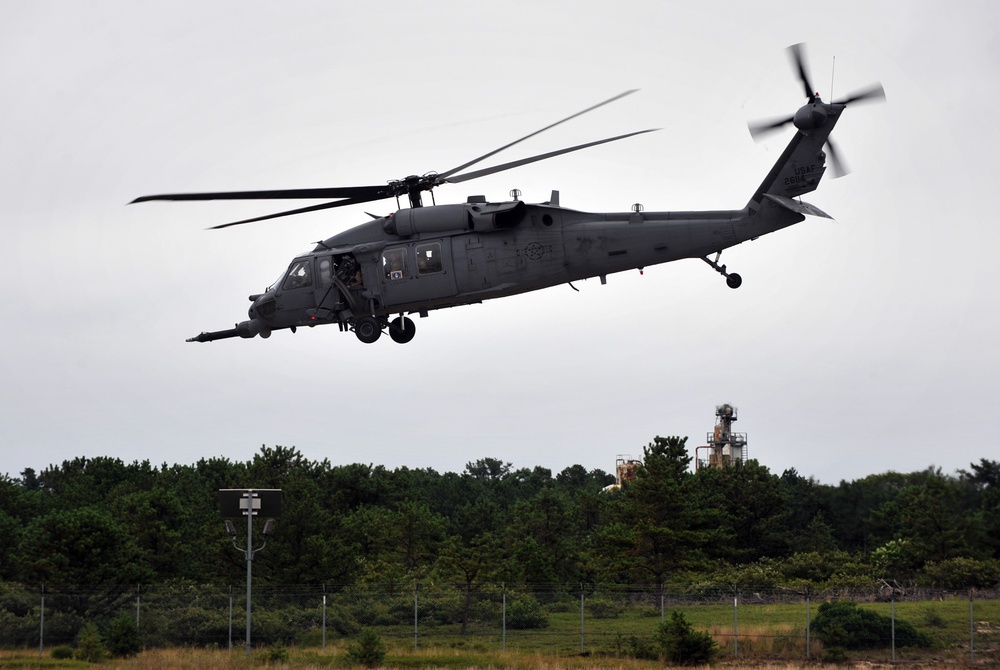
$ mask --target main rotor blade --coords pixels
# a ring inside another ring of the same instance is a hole
[[[587,143],[507,163],[459,175],[454,175],[441,181],[449,183],[459,183],[510,169],[531,163],[594,146],[623,139],[637,135],[660,130],[655,128],[630,133]]]
[[[805,95],[810,102],[814,102],[816,97],[816,91],[812,86],[805,68],[805,60],[803,52],[803,43],[799,43],[789,46],[786,50],[797,69],[798,75],[802,82],[804,87]]]
[[[134,199],[130,204],[149,201],[182,201],[227,200],[282,199],[310,199],[355,198],[359,197],[372,200],[392,196],[392,191],[386,184],[377,186],[343,187],[300,189],[198,193],[165,194],[144,196]]]
[[[350,198],[306,207],[242,220],[218,225],[210,227],[209,230],[222,229],[232,226],[271,219],[332,208],[367,202],[374,200],[382,199],[384,196],[380,195],[376,197]]]
[[[833,104],[841,104],[846,105],[867,100],[878,101],[885,100],[886,96],[883,88],[880,83],[875,83],[869,87],[859,91],[849,97]]]
[[[476,158],[464,164],[438,175],[439,179],[446,181],[450,181],[448,177],[521,142],[537,135],[552,128],[577,117],[636,92],[639,89],[631,89],[590,107],[558,121],[532,133],[492,151]]]

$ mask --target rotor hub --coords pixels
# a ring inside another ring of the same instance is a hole
[[[829,114],[829,106],[818,99],[816,101],[803,106],[796,112],[793,118],[793,122],[796,128],[805,131],[812,130],[823,126],[827,119]]]

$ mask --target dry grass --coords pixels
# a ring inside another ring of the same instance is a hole
[[[36,651],[0,651],[0,668],[34,669],[39,668],[86,668],[99,667],[111,670],[221,670],[270,669],[321,670],[348,668],[343,661],[343,650],[331,647],[325,654],[317,650],[290,650],[288,663],[266,663],[260,651],[247,658],[240,649],[232,651],[176,648],[149,650],[131,659],[109,661],[97,667],[77,661],[56,661],[46,655],[40,659]],[[389,668],[431,670],[663,670],[666,666],[659,662],[609,658],[600,656],[571,656],[557,657],[535,653],[511,652],[477,652],[429,649],[391,652],[384,667]],[[713,668],[752,668],[756,670],[790,670],[800,668],[838,670],[848,667],[870,670],[894,667],[888,663],[863,662],[849,666],[771,662],[761,663],[746,658],[742,661],[722,660]],[[908,668],[918,667],[924,670],[955,667],[953,663],[906,664]],[[704,670],[710,666],[699,666]]]

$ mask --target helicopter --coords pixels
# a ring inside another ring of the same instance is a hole
[[[639,204],[628,213],[587,213],[560,206],[558,190],[547,201],[533,205],[520,200],[516,188],[510,201],[490,202],[483,196],[471,196],[463,203],[437,205],[432,190],[444,184],[456,184],[575,151],[655,131],[641,130],[472,171],[468,168],[527,139],[634,92],[628,90],[447,171],[413,175],[381,185],[253,191],[163,194],[138,197],[131,202],[223,200],[320,199],[326,202],[211,227],[215,229],[395,197],[399,210],[387,216],[368,214],[371,219],[317,243],[313,250],[294,258],[278,279],[262,293],[250,295],[249,318],[230,329],[201,333],[187,342],[208,342],[229,338],[268,338],[273,331],[330,324],[368,344],[376,342],[385,331],[397,343],[411,342],[417,329],[411,315],[426,317],[434,310],[472,304],[595,277],[605,284],[607,275],[683,259],[701,259],[722,276],[730,288],[739,288],[743,279],[719,262],[725,249],[793,225],[810,216],[833,218],[799,197],[816,189],[830,160],[835,176],[846,172],[829,135],[848,104],[886,98],[880,83],[838,101],[824,102],[810,83],[801,43],[787,48],[808,101],[791,116],[749,125],[754,138],[792,123],[796,133],[742,210],[645,212]],[[432,205],[423,204],[424,192],[431,192]],[[404,195],[410,207],[398,206]]]

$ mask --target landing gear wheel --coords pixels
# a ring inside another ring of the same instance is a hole
[[[390,322],[388,331],[391,339],[397,343],[402,344],[410,342],[415,335],[415,325],[413,321],[407,317],[403,316],[399,316]]]
[[[736,273],[732,273],[727,276],[726,281],[727,284],[730,288],[735,289],[740,287],[742,283],[742,279],[740,275]]]
[[[358,339],[362,342],[368,344],[376,342],[382,334],[380,323],[373,317],[365,316],[357,319],[354,326],[355,333]]]

